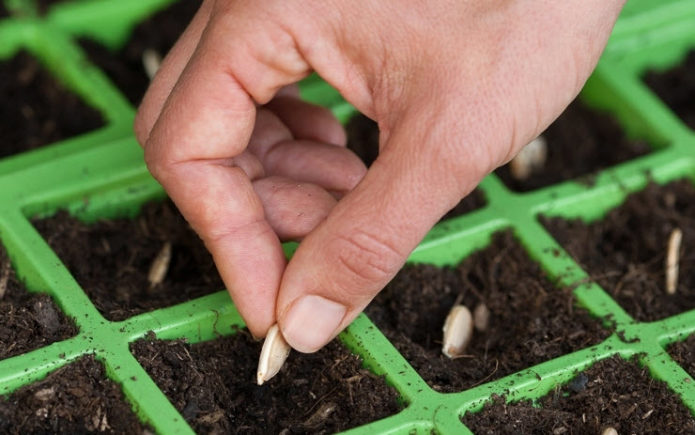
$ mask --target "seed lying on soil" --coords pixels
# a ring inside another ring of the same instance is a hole
[[[171,242],[166,241],[152,263],[148,275],[148,280],[150,283],[150,289],[154,288],[163,281],[168,271],[171,260],[172,252],[172,247]]]
[[[0,267],[0,300],[3,299],[7,289],[11,267],[9,260],[6,260]]]
[[[488,308],[484,303],[480,303],[475,307],[473,314],[473,318],[475,329],[481,332],[483,332],[487,330],[489,323],[490,316],[490,312]]]
[[[162,59],[161,55],[155,50],[147,48],[143,51],[142,58],[142,63],[146,74],[151,81],[156,74],[161,65]]]
[[[257,384],[261,385],[277,374],[282,367],[290,352],[291,348],[283,337],[277,324],[275,324],[269,330],[262,348],[257,373]]]
[[[666,269],[666,290],[668,294],[675,294],[678,285],[679,263],[679,255],[682,239],[682,232],[678,227],[671,232],[668,243],[666,263],[665,267]]]
[[[602,431],[601,435],[618,435],[618,433],[616,429],[612,427],[608,427]]]
[[[517,180],[525,180],[534,172],[542,168],[545,164],[547,157],[547,144],[544,136],[539,136],[525,146],[509,163],[510,174]]]
[[[463,305],[455,305],[448,314],[443,329],[444,334],[442,350],[443,354],[450,358],[456,358],[462,356],[472,337],[473,331],[473,318],[468,308]]]

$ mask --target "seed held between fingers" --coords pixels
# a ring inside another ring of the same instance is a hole
[[[156,50],[147,48],[143,51],[142,58],[142,63],[146,74],[151,81],[156,74],[160,67],[162,61],[162,57]]]
[[[152,263],[148,275],[148,280],[150,283],[150,289],[154,288],[163,281],[168,271],[171,260],[172,252],[172,247],[171,242],[166,241]]]
[[[509,166],[510,172],[513,178],[521,181],[525,180],[534,172],[542,168],[545,164],[547,157],[547,144],[544,137],[539,136],[529,143],[510,161]]]
[[[666,290],[669,295],[675,294],[678,285],[679,265],[679,257],[682,240],[682,232],[678,227],[671,232],[668,243],[666,262],[665,268],[666,270]]]
[[[444,336],[442,350],[443,354],[452,359],[462,356],[472,337],[473,331],[473,318],[469,309],[463,305],[455,305],[448,314],[443,328]]]
[[[291,348],[282,335],[278,325],[274,324],[269,330],[262,348],[257,371],[257,384],[261,385],[270,379],[278,373],[289,355]]]

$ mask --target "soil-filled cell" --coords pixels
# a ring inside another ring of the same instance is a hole
[[[348,142],[347,146],[360,157],[368,168],[377,157],[379,150],[379,133],[377,124],[366,116],[359,114],[352,117],[346,126],[346,130],[348,138]],[[443,221],[455,217],[480,209],[486,205],[486,200],[484,195],[480,189],[476,189],[464,198],[440,220]]]
[[[695,51],[691,51],[684,60],[682,64],[664,72],[649,72],[645,75],[644,80],[649,87],[692,129],[695,129]]]
[[[674,343],[668,347],[668,351],[671,357],[689,373],[691,377],[695,377],[695,335],[692,335],[684,341]]]
[[[197,236],[170,201],[145,204],[138,218],[103,220],[88,225],[62,211],[50,218],[34,220],[34,224],[99,310],[107,319],[117,321],[144,312],[177,304],[224,288],[211,256]],[[169,265],[160,270],[166,270],[160,283],[150,281],[150,270],[155,259],[160,258],[168,248],[170,253]]]
[[[538,264],[531,260],[509,231],[496,235],[488,248],[474,253],[454,268],[438,268],[426,265],[406,266],[366,309],[367,314],[433,389],[444,392],[461,391],[482,383],[492,381],[545,361],[600,342],[610,333],[601,327],[601,320],[592,318],[585,310],[576,307],[570,290],[556,288],[544,275]],[[474,329],[472,340],[461,357],[451,359],[442,354],[443,326],[448,313],[457,302],[467,306],[472,313],[482,303],[489,311],[488,326],[483,330]]]
[[[315,354],[292,353],[281,372],[262,386],[256,385],[255,379],[261,344],[253,340],[245,328],[229,337],[192,345],[177,341],[158,341],[152,337],[133,343],[132,349],[136,357],[189,424],[199,433],[332,433],[371,422],[396,413],[402,408],[396,391],[385,384],[384,379],[374,375],[363,367],[360,359],[334,341]]]
[[[0,158],[33,149],[96,129],[104,124],[101,115],[96,111],[83,103],[78,97],[67,90],[46,71],[38,61],[24,51],[10,59],[0,62],[0,98],[3,102],[0,106]]]
[[[77,330],[72,321],[63,314],[48,295],[37,293],[29,293],[16,275],[4,248],[0,244],[0,360],[18,355],[77,335]]]
[[[692,248],[695,244],[695,187],[689,181],[680,181],[661,187],[652,183],[642,191],[629,196],[623,205],[613,210],[600,220],[587,224],[578,219],[566,220],[559,218],[543,219],[544,224],[558,241],[600,286],[615,298],[620,305],[638,321],[655,321],[694,308],[695,302],[695,252]],[[666,286],[666,261],[670,237],[675,229],[681,229],[682,237],[679,259],[678,285],[674,294],[668,294]]]
[[[583,176],[583,182],[591,183],[589,176],[601,170],[648,153],[650,148],[645,142],[628,138],[614,118],[608,114],[590,109],[577,99],[541,134],[547,144],[547,154],[545,163],[540,167],[532,171],[526,178],[514,177],[508,164],[494,171],[510,189],[520,192],[529,191]]]
[[[539,400],[540,407],[535,407],[529,400],[507,405],[502,397],[488,404],[478,413],[465,415],[462,420],[475,434],[602,434],[608,428],[614,428],[618,434],[653,433],[686,434],[695,433],[695,421],[689,411],[665,383],[651,378],[648,369],[615,356],[596,363],[586,371],[578,373],[570,382],[554,390]]]
[[[125,45],[116,51],[112,51],[93,41],[85,39],[80,40],[80,44],[86,52],[90,60],[105,72],[134,106],[139,104],[150,82],[143,66],[143,53],[147,50],[153,51],[163,58],[168,52],[185,29],[201,4],[201,0],[179,0],[166,9],[155,14],[138,25]]]
[[[21,388],[10,395],[0,399],[0,432],[9,434],[88,433],[110,433],[151,434],[152,432],[140,422],[125,399],[118,385],[107,378],[102,364],[89,355],[55,371],[42,380]]]

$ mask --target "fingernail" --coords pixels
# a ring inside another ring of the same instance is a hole
[[[340,325],[348,308],[343,305],[317,295],[307,295],[295,300],[286,315],[282,327],[282,333],[288,343],[296,350],[307,353],[317,351],[331,339]]]

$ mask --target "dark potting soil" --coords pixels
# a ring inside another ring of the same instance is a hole
[[[622,130],[620,126],[610,115],[590,109],[577,99],[542,134],[547,143],[547,159],[543,168],[533,173],[526,180],[517,180],[511,175],[508,164],[494,171],[510,189],[521,192],[533,190],[585,175],[583,182],[591,182],[590,174],[594,174],[598,171],[648,153],[651,148],[643,141],[629,139]]]
[[[3,103],[0,107],[0,158],[29,150],[90,131],[105,124],[99,113],[86,105],[75,95],[69,92],[46,71],[42,67],[40,63],[25,52],[21,52],[11,59],[0,63],[0,99]]]
[[[465,415],[462,420],[475,434],[600,434],[607,428],[612,427],[620,434],[652,433],[687,434],[695,433],[695,421],[690,412],[666,384],[650,377],[649,370],[615,356],[596,363],[586,371],[580,373],[571,381],[540,399],[540,408],[533,407],[529,400],[506,405],[503,398],[497,398],[493,403],[489,403],[478,413]]]
[[[46,15],[46,14],[55,4],[62,3],[66,2],[68,0],[35,0],[35,2],[39,15]]]
[[[695,377],[695,335],[692,335],[682,342],[677,342],[672,344],[668,347],[668,351],[671,357],[689,373],[691,377]]]
[[[5,6],[4,3],[0,2],[0,19],[2,18],[9,17],[9,12]]]
[[[346,125],[346,130],[348,137],[348,147],[360,157],[367,167],[371,166],[378,154],[379,148],[379,133],[377,123],[362,114],[357,114],[350,119]],[[486,200],[484,195],[480,189],[476,189],[464,198],[439,221],[442,221],[468,213],[486,206]]]
[[[132,344],[132,351],[153,379],[197,433],[332,433],[371,422],[396,413],[402,408],[396,391],[381,379],[362,367],[361,360],[334,341],[315,354],[292,353],[281,372],[262,386],[256,386],[255,379],[261,343],[255,342],[245,328],[229,337],[192,345],[177,341],[158,341],[152,336]]]
[[[569,289],[558,289],[547,279],[538,264],[531,260],[509,231],[495,235],[489,248],[474,253],[454,268],[438,268],[427,265],[406,266],[366,309],[366,313],[432,388],[444,392],[455,392],[497,379],[556,357],[599,343],[609,335],[609,331],[602,329],[600,320],[593,318],[584,310],[577,307]],[[442,354],[442,328],[449,311],[459,298],[472,312],[478,304],[484,303],[490,311],[489,327],[483,332],[474,331],[472,340],[462,358],[450,359]]]
[[[114,52],[95,42],[87,39],[83,39],[79,41],[91,61],[104,71],[132,104],[138,105],[144,95],[150,81],[145,72],[142,62],[143,52],[148,49],[154,50],[163,57],[167,54],[192,19],[201,4],[201,0],[179,0],[166,9],[155,14],[138,25],[134,30],[129,40],[125,46]]]
[[[29,293],[17,277],[4,248],[0,244],[0,360],[24,353],[77,335],[77,330],[72,321],[65,316],[56,306],[48,294]]]
[[[644,78],[645,83],[691,128],[695,130],[695,51],[691,51],[687,56],[683,63],[670,70],[663,72],[655,72],[651,71],[646,74]]]
[[[543,223],[558,241],[601,287],[614,297],[621,306],[638,321],[653,321],[695,308],[695,252],[692,248],[695,244],[695,186],[688,181],[678,181],[662,187],[651,183],[642,191],[628,197],[624,204],[608,213],[605,218],[590,224],[577,220],[552,219],[542,218]],[[683,235],[680,262],[679,283],[675,294],[668,295],[665,288],[665,260],[669,237],[674,228],[681,228]]]
[[[19,389],[5,398],[0,398],[0,432],[8,434],[87,433],[119,433],[140,434],[151,433],[136,417],[117,384],[107,378],[103,366],[90,355],[82,358],[50,374],[44,379]]]
[[[110,320],[118,321],[140,313],[177,304],[224,288],[211,256],[200,239],[190,227],[170,201],[146,203],[137,219],[125,219],[102,220],[92,224],[85,224],[62,211],[47,219],[36,219],[33,223],[104,316]],[[171,243],[171,261],[167,274],[161,283],[151,288],[148,276],[151,264],[167,241]]]

